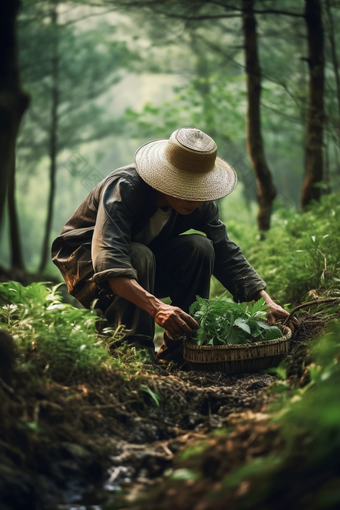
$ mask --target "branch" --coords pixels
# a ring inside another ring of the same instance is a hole
[[[112,8],[108,10],[104,11],[87,15],[77,19],[71,20],[60,25],[62,28],[88,19],[94,17],[108,14],[112,12]]]
[[[197,36],[202,42],[215,51],[221,54],[225,58],[230,61],[236,66],[244,71],[245,71],[246,67],[244,65],[240,64],[233,59],[217,46],[201,36]],[[295,97],[290,91],[285,83],[277,80],[268,76],[261,72],[260,77],[277,84],[280,85],[293,100],[297,105],[299,107],[299,103]]]
[[[312,301],[299,305],[293,309],[289,316],[284,320],[283,325],[287,325],[290,320],[297,310],[313,305],[318,305],[324,303],[331,302],[340,301],[340,298],[328,298],[326,299],[316,300]]]
[[[260,102],[262,108],[263,107],[270,110],[279,115],[294,123],[304,124],[303,120],[305,119],[298,117],[294,117],[290,115],[288,115],[277,109],[270,106],[269,105],[262,102],[261,103]]]
[[[273,14],[284,15],[301,18],[305,18],[305,15],[302,13],[295,13],[287,11],[282,11],[272,10],[268,9],[268,10],[259,11],[255,10],[252,11],[254,12],[252,13],[261,15],[268,14]]]
[[[222,14],[212,15],[190,16],[183,14],[170,13],[166,11],[158,10],[157,14],[162,14],[169,18],[179,19],[189,21],[217,20],[216,19],[240,17],[243,12],[242,8],[229,4],[224,3],[217,0],[209,0],[204,3],[204,5],[209,4],[216,5],[225,9],[229,9],[239,14]],[[117,2],[113,0],[106,2],[104,0],[104,5],[110,3],[115,9],[120,10],[128,8],[149,8],[166,7],[166,2],[162,2],[159,0],[153,0],[141,2],[136,0],[125,2]],[[271,14],[282,15],[300,18],[304,18],[306,14],[282,10],[268,9],[263,10],[254,10],[253,14],[264,15]],[[99,7],[98,3],[92,3],[89,5]],[[182,7],[183,3],[178,2]]]
[[[242,14],[230,14],[208,15],[196,16],[180,15],[159,11],[158,10],[157,14],[161,14],[168,18],[175,19],[179,19],[185,21],[197,21],[214,20],[225,19],[236,18],[240,18]]]
[[[261,10],[256,10],[251,11],[255,14],[271,14],[286,15],[296,17],[303,18],[306,16],[302,13],[298,13],[287,11],[275,10],[271,9]],[[236,7],[233,5],[223,3],[216,0],[209,0],[205,3],[211,3],[211,4],[220,6],[225,8],[228,9],[239,12],[243,12],[241,7]]]

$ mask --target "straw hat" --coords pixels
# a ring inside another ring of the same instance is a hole
[[[135,154],[135,163],[137,172],[144,181],[156,190],[171,196],[185,200],[200,201],[214,200],[230,194],[237,184],[237,176],[235,170],[225,161],[217,156],[217,145],[211,137],[198,129],[190,128],[183,128],[173,132],[169,140],[165,139],[155,140],[147,143],[138,148]]]

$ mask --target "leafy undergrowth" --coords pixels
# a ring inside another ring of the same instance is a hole
[[[265,374],[228,377],[222,374],[185,374],[173,368],[166,369],[148,364],[144,353],[137,352],[121,342],[121,330],[98,335],[96,329],[97,316],[94,311],[76,309],[61,302],[57,288],[50,289],[41,284],[33,284],[25,288],[13,281],[1,285],[0,342],[7,342],[12,334],[15,348],[14,361],[9,354],[7,368],[2,358],[0,365],[0,400],[2,405],[0,423],[0,505],[2,510],[31,508],[38,509],[53,508],[53,504],[69,502],[105,479],[107,467],[114,466],[114,473],[129,469],[134,479],[153,478],[160,475],[172,460],[173,455],[189,437],[199,437],[216,426],[222,427],[227,416],[237,411],[253,408],[257,402],[257,393],[273,381],[273,376]],[[117,475],[115,483],[119,483],[123,477]]]
[[[2,509],[49,508],[50,503],[69,501],[104,479],[109,467],[111,483],[129,485],[129,498],[133,499],[136,482],[143,488],[150,479],[158,479],[167,467],[168,478],[143,502],[133,500],[132,505],[137,509],[187,508],[198,510],[226,508],[335,508],[339,501],[335,483],[338,479],[339,438],[338,415],[334,410],[339,380],[337,345],[338,330],[326,337],[324,345],[334,346],[334,351],[300,352],[301,345],[323,330],[326,318],[322,308],[302,313],[300,329],[294,335],[286,367],[277,369],[277,383],[268,397],[262,393],[274,379],[274,374],[246,374],[230,377],[220,374],[181,373],[170,367],[166,369],[148,364],[145,354],[137,352],[121,342],[123,330],[97,334],[96,326],[98,319],[95,310],[80,310],[62,302],[58,289],[35,284],[25,288],[12,282],[1,285],[0,326],[12,335],[16,349],[12,370],[0,362],[0,369],[7,378],[0,378],[0,398],[2,405],[0,425],[0,505]],[[335,235],[340,208],[333,197],[327,197],[303,217],[288,214],[280,219],[259,247],[246,245],[245,254],[268,283],[270,293],[284,302],[325,295],[339,295],[339,237]],[[272,410],[273,423],[267,413],[266,404],[279,398],[281,407]],[[338,312],[330,309],[327,320],[334,320]],[[188,455],[178,453],[189,444]],[[326,500],[322,491],[326,486],[330,499]],[[125,499],[117,508],[125,508],[129,504]]]
[[[101,321],[94,310],[80,309],[63,302],[57,285],[49,289],[44,283],[38,282],[24,287],[19,283],[11,281],[0,284],[0,326],[11,334],[18,350],[17,362],[23,370],[36,376],[44,375],[58,382],[70,381],[79,372],[111,368],[122,369],[128,367],[129,372],[134,372],[141,369],[143,364],[149,360],[143,350],[137,353],[134,349],[119,348],[125,352],[118,351],[124,356],[111,356],[110,347],[120,343],[124,335],[124,328],[120,327],[115,331],[108,328],[102,332],[107,334],[98,335],[95,324]],[[122,360],[126,362],[124,367]]]
[[[263,279],[267,282],[269,294],[273,295],[282,305],[287,303],[298,304],[304,300],[309,301],[311,297],[325,294],[339,296],[340,268],[339,256],[340,250],[340,238],[339,234],[340,214],[340,197],[339,192],[321,197],[321,202],[314,202],[305,214],[296,214],[292,210],[278,209],[272,217],[272,226],[262,241],[258,241],[256,229],[234,222],[227,223],[227,227],[230,237],[238,243],[246,257]],[[216,286],[215,293],[221,293],[221,286]]]
[[[265,406],[257,412],[230,414],[225,423],[229,429],[213,433],[203,441],[193,442],[190,447],[182,450],[171,469],[167,471],[168,478],[152,491],[143,495],[135,495],[132,502],[109,505],[109,509],[128,508],[143,510],[169,510],[173,508],[180,510],[245,510],[257,508],[263,510],[280,509],[306,510],[337,509],[340,505],[340,415],[339,398],[340,376],[340,322],[332,316],[333,320],[327,332],[321,335],[308,354],[309,362],[308,368],[302,366],[302,375],[297,386],[295,376],[290,382],[283,366],[276,370],[283,377],[271,386],[268,398],[276,396],[268,411]]]

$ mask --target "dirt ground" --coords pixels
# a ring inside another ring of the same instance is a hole
[[[173,462],[184,450],[207,441],[211,447],[202,462],[204,478],[219,480],[219,475],[273,448],[280,450],[283,446],[275,427],[268,424],[267,405],[275,398],[265,392],[274,380],[274,376],[266,372],[230,376],[220,373],[187,372],[149,365],[137,376],[124,377],[121,372],[81,373],[68,386],[41,380],[32,381],[24,372],[16,371],[9,385],[0,378],[0,398],[2,405],[0,424],[0,506],[2,510],[41,509],[99,509],[105,503],[122,509],[150,486],[156,491],[173,469]],[[304,385],[309,380],[305,368],[309,361],[308,341],[324,328],[324,319],[316,315],[303,320],[299,331],[293,335],[290,354],[287,361],[287,374],[292,385]],[[167,494],[167,508],[179,504],[174,493]],[[193,505],[189,490],[187,503],[178,508],[204,510]],[[230,430],[229,440],[221,443],[217,431]],[[199,494],[207,488],[203,481],[194,485]],[[156,501],[145,508],[164,508]],[[192,468],[192,460],[188,459],[188,469]]]

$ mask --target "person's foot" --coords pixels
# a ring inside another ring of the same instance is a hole
[[[160,348],[156,356],[156,362],[164,361],[169,363],[171,361],[175,363],[182,369],[187,369],[186,361],[183,356],[183,343],[184,337],[179,338],[178,340],[174,340],[170,338],[165,332],[163,338],[163,343]]]

